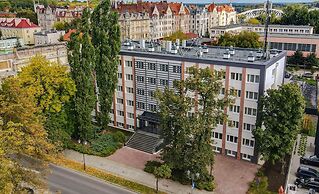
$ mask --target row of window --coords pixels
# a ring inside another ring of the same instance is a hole
[[[229,156],[235,157],[237,156],[237,152],[232,150],[227,150],[226,148],[226,154]],[[251,155],[242,153],[242,159],[244,160],[251,161],[252,156]],[[221,153],[222,148],[215,146],[213,146],[213,150],[218,153]]]
[[[270,44],[270,48],[273,49],[283,50],[292,51],[297,51],[297,50],[309,52],[316,52],[316,44],[311,44],[293,43],[287,43],[275,42],[271,42]]]
[[[245,107],[245,109],[244,114],[254,116],[258,115],[257,114],[257,109],[248,107]],[[234,105],[230,105],[229,107],[229,111],[237,113],[241,112],[240,111],[240,106]]]
[[[117,121],[116,126],[123,128],[124,128],[124,123],[120,122],[118,122]],[[126,125],[128,129],[134,129],[134,126],[132,125],[126,124],[128,125]],[[113,124],[115,122],[112,120],[110,120],[110,124]]]
[[[148,104],[148,110],[155,112],[157,109],[157,105],[152,104]],[[137,102],[137,108],[140,109],[145,109],[146,107],[144,102]]]
[[[136,63],[136,67],[140,69],[143,69],[147,67],[147,69],[152,70],[156,70],[157,66],[157,64],[155,63],[150,63],[137,61]],[[169,65],[167,64],[159,64],[159,70],[161,71],[168,72],[169,70]],[[172,66],[172,72],[175,73],[181,73],[181,66],[173,65]]]
[[[246,99],[249,99],[258,100],[258,92],[256,92],[246,91]],[[236,97],[241,97],[241,90],[234,89],[230,89],[230,93]],[[225,93],[225,88],[222,88],[220,92],[220,94],[224,95]]]

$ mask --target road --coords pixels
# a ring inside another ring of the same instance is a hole
[[[134,194],[134,193],[125,189],[107,183],[100,179],[71,170],[53,165],[50,165],[50,169],[52,170],[52,174],[48,175],[48,180],[49,188],[52,193],[73,194]]]

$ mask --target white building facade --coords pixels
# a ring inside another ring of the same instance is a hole
[[[234,104],[224,109],[224,111],[228,116],[228,121],[223,123],[219,123],[216,128],[212,129],[212,137],[214,144],[213,148],[216,152],[236,158],[240,160],[245,160],[257,163],[258,157],[255,148],[256,143],[253,137],[252,131],[256,126],[256,122],[258,111],[258,99],[268,88],[276,88],[283,84],[284,72],[286,57],[286,52],[280,51],[270,59],[266,60],[260,59],[256,50],[249,50],[241,49],[235,50],[235,54],[224,57],[226,50],[221,48],[209,48],[208,52],[199,57],[194,50],[199,48],[193,48],[182,55],[176,54],[169,54],[169,52],[161,50],[150,52],[140,49],[135,49],[131,50],[127,47],[123,46],[120,54],[120,63],[118,67],[118,84],[113,101],[113,108],[110,113],[111,121],[110,125],[116,127],[131,130],[136,130],[141,128],[139,120],[140,116],[148,112],[152,113],[156,112],[158,106],[154,96],[155,89],[163,90],[166,86],[172,88],[174,80],[182,80],[188,77],[187,68],[193,66],[200,68],[204,68],[208,67],[212,70],[225,71],[225,77],[222,81],[224,86],[219,96],[223,98],[227,90],[235,90],[237,94]]]

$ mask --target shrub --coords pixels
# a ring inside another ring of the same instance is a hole
[[[108,156],[114,153],[117,149],[121,147],[121,144],[117,143],[119,142],[114,141],[113,135],[111,134],[102,134],[104,135],[100,135],[97,139],[93,141],[91,147],[94,151],[99,153],[103,156]]]
[[[124,135],[125,134],[119,131],[116,132],[112,134],[112,135],[115,142],[125,143],[126,139],[126,136]]]
[[[144,171],[150,173],[152,173],[153,175],[154,170],[156,167],[160,167],[162,164],[161,162],[157,161],[147,161],[147,163],[145,165]]]
[[[184,185],[189,184],[192,182],[187,178],[187,176],[183,170],[176,169],[172,169],[172,180],[177,181]]]

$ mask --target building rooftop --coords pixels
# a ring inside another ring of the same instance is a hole
[[[228,47],[197,46],[191,42],[187,42],[186,46],[177,46],[171,43],[167,42],[161,45],[157,43],[143,42],[145,43],[139,42],[123,42],[121,49],[121,54],[133,55],[133,56],[162,59],[181,61],[197,61],[203,63],[213,64],[224,63],[237,63],[259,65],[267,65],[270,60],[275,57],[282,58],[286,53],[285,51],[271,50],[270,53],[271,59],[267,59],[263,57],[263,53],[261,49],[248,49]]]
[[[256,25],[250,24],[231,24],[233,25],[220,26],[216,26],[212,28],[215,29],[228,29],[242,27],[260,27],[264,28],[265,26],[261,24]],[[268,26],[271,28],[273,27],[284,28],[309,28],[309,29],[313,28],[313,26],[305,25],[282,25],[276,24],[272,24]]]

